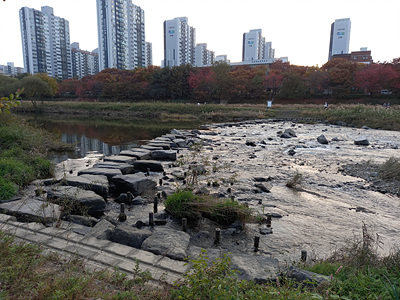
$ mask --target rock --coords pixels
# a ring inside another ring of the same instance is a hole
[[[112,178],[112,181],[115,185],[117,191],[122,192],[130,192],[136,196],[141,194],[146,191],[152,190],[156,187],[157,183],[154,179],[146,176],[142,173],[138,173],[136,174],[120,175]]]
[[[171,142],[172,143],[159,141],[152,140],[154,141],[149,142],[147,145],[155,147],[162,147],[164,151],[165,150],[170,150],[171,148],[171,144],[175,146],[176,148],[177,146],[176,144]]]
[[[144,203],[143,198],[139,196],[137,197],[136,197],[133,199],[131,204],[134,205],[143,205]]]
[[[145,149],[150,151],[159,150],[163,150],[163,147],[153,146],[145,145],[141,145],[140,148]]]
[[[175,161],[177,157],[177,152],[173,150],[156,150],[151,153],[151,158],[155,160],[162,160]]]
[[[115,228],[115,226],[111,223],[104,219],[99,222],[89,231],[87,235],[90,236],[96,237],[98,239],[105,240],[109,240]]]
[[[126,193],[122,193],[114,200],[117,203],[131,204],[129,202],[128,195]]]
[[[282,215],[278,213],[267,213],[264,215],[269,216],[271,216],[273,218],[282,218]],[[276,207],[274,205],[271,207]]]
[[[324,135],[323,134],[321,135],[317,138],[317,141],[321,144],[328,144],[328,141]]]
[[[360,128],[363,129],[367,130],[371,129],[371,128],[365,125],[364,125]]]
[[[254,147],[258,144],[254,141],[250,140],[246,140],[246,145],[248,146],[252,146]]]
[[[285,129],[284,134],[287,134],[291,136],[292,137],[297,137],[297,136],[294,130],[289,128],[290,129]]]
[[[146,226],[146,223],[142,222],[144,221],[138,220],[135,224],[135,226],[139,229],[141,229]]]
[[[185,139],[173,139],[173,141],[178,147],[183,148],[187,148],[189,147]]]
[[[354,141],[355,146],[356,145],[360,145],[367,146],[370,144],[368,140],[365,136],[359,136],[361,137],[357,137]]]
[[[115,156],[108,156],[104,158],[104,162],[109,162],[122,163],[133,164],[134,161],[136,161],[136,159],[137,158],[123,155],[117,155]]]
[[[259,228],[259,232],[264,235],[268,234],[272,234],[273,233],[272,228],[269,228],[265,226]]]
[[[61,208],[59,205],[55,204],[34,199],[27,200],[18,200],[0,204],[0,211],[5,213],[17,217],[18,221],[31,222],[41,222],[45,224],[48,223],[53,222],[59,219],[61,215]]]
[[[125,150],[120,152],[120,155],[134,157],[138,160],[146,160],[150,159],[151,155],[151,151],[147,149],[135,148],[131,150]]]
[[[242,222],[241,222],[238,220],[237,220],[233,223],[232,223],[230,227],[240,231],[242,231],[244,227],[243,226]]]
[[[134,162],[134,166],[136,170],[138,170],[142,172],[146,172],[148,168],[149,170],[153,172],[163,172],[164,170],[164,169],[161,163],[153,160],[139,160]]]
[[[334,137],[334,139],[333,137],[331,141],[338,142],[339,140],[339,138],[338,137]]]
[[[292,136],[290,134],[286,133],[282,133],[280,136],[280,138],[292,138]]]
[[[309,271],[297,268],[292,266],[288,270],[284,272],[285,277],[294,279],[297,281],[304,283],[308,286],[317,286],[326,281],[330,281],[330,277],[325,275],[323,275]]]
[[[271,180],[271,179],[269,176],[268,178],[262,177],[253,177],[253,180],[257,182],[266,182]]]
[[[265,183],[257,183],[256,182],[255,187],[259,188],[262,192],[270,193],[272,188],[272,185],[268,183],[264,182]]]
[[[163,228],[157,228],[152,235],[143,242],[141,249],[151,252],[157,255],[164,255],[172,259],[179,260],[184,260],[187,256],[186,251],[189,245],[190,235],[184,232],[171,229]]]
[[[120,225],[115,228],[110,238],[111,241],[139,249],[141,248],[143,242],[147,239],[152,235],[152,232],[149,230],[135,228],[131,226],[125,225]]]
[[[67,215],[65,218],[66,221],[77,224],[89,227],[94,227],[97,223],[98,222],[96,218],[83,216],[77,215]]]
[[[296,154],[296,151],[292,149],[291,148],[288,152],[288,155],[293,156]]]
[[[90,190],[101,196],[106,199],[108,195],[109,187],[108,181],[106,176],[100,175],[90,175],[86,174],[81,176],[71,176],[67,175],[61,182],[62,185],[79,187],[86,190]]]
[[[231,255],[231,270],[237,270],[238,279],[241,280],[253,281],[260,284],[265,283],[272,278],[276,278],[278,272],[279,262],[277,259],[272,258],[265,256],[261,256],[241,254]]]
[[[130,174],[134,173],[134,168],[132,164],[123,163],[111,162],[100,162],[102,163],[98,163],[93,166],[95,168],[114,169],[119,169],[123,175]]]
[[[66,206],[63,210],[71,210],[71,213],[76,214],[83,214],[87,211],[88,214],[95,217],[102,215],[104,212],[106,207],[106,203],[102,197],[91,191],[84,190],[80,188],[76,187],[64,186],[57,186],[51,187],[47,190],[47,199],[51,202],[55,202],[62,205]]]
[[[83,170],[82,170],[78,172],[78,176],[87,174],[92,175],[102,175],[106,176],[108,180],[111,180],[111,178],[117,175],[122,175],[122,174],[121,170],[117,169],[99,168],[95,167],[87,169]]]

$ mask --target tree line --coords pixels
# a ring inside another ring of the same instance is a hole
[[[156,66],[131,70],[106,69],[95,75],[87,76],[81,79],[70,79],[59,81],[44,74],[29,75],[23,74],[16,77],[0,76],[0,95],[6,96],[18,89],[24,88],[23,98],[34,99],[42,99],[67,98],[88,101],[113,101],[134,102],[143,100],[209,102],[241,102],[274,99],[296,99],[327,98],[344,99],[378,95],[383,90],[396,96],[400,93],[400,57],[390,62],[378,63],[367,65],[336,58],[328,62],[321,67],[316,66],[310,67],[292,65],[278,61],[269,66],[231,66],[226,63],[217,63],[212,66],[199,68],[188,65],[161,68]]]

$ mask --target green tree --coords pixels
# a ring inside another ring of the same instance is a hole
[[[44,81],[40,78],[36,76],[26,76],[20,81],[20,85],[24,88],[24,93],[25,97],[30,99],[32,103],[35,108],[37,107],[37,100],[40,99],[43,101],[44,98],[51,96],[53,91],[51,89],[48,83]]]
[[[46,73],[39,73],[34,75],[37,77],[38,77],[45,82],[48,83],[49,86],[51,90],[51,96],[54,97],[54,96],[57,92],[59,88],[59,84],[58,84],[57,80],[47,75],[49,74]]]

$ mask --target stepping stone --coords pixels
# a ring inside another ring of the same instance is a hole
[[[136,161],[136,159],[135,157],[131,157],[123,155],[118,155],[116,156],[109,156],[104,158],[104,162],[111,162],[122,163],[133,164],[134,161]]]
[[[117,192],[124,193],[129,191],[136,196],[141,194],[147,191],[152,190],[157,186],[157,182],[153,179],[144,175],[144,173],[136,173],[138,174],[119,175],[112,178],[112,182],[115,184]]]
[[[0,211],[4,212],[11,215],[15,216],[18,220],[26,222],[38,222],[47,223],[55,221],[59,219],[61,214],[61,208],[59,205],[55,204],[34,199],[27,200],[19,200],[0,204]]]
[[[110,181],[112,177],[119,175],[123,175],[122,174],[121,170],[117,169],[113,169],[103,168],[94,167],[88,169],[82,170],[78,172],[78,176],[85,175],[83,174],[96,175],[102,175],[106,176],[109,181]]]
[[[147,172],[147,169],[150,169],[150,171],[155,172],[163,172],[164,170],[164,169],[161,163],[153,160],[139,160],[134,162],[134,166],[136,170],[143,172]]]
[[[103,197],[103,198],[107,198],[109,188],[109,184],[106,176],[102,175],[84,175],[80,176],[66,176],[61,182],[62,185],[79,187],[86,190],[90,190]]]
[[[150,159],[151,155],[151,151],[146,149],[134,148],[136,149],[129,150],[125,150],[120,152],[120,155],[132,157],[134,157],[138,160],[145,160]]]
[[[93,166],[95,168],[115,169],[119,169],[124,175],[134,173],[134,168],[132,164],[125,163],[109,162],[100,162],[102,163],[98,163]]]

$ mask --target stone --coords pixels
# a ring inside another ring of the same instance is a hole
[[[354,139],[354,144],[357,145],[368,146],[370,144],[368,140],[365,136],[359,136],[361,137],[356,137],[358,138]]]
[[[145,145],[141,145],[140,148],[141,148],[152,151],[157,150],[163,150],[163,147],[153,146]]]
[[[146,172],[148,168],[149,170],[153,172],[163,172],[164,170],[164,169],[161,163],[157,161],[151,160],[137,160],[139,161],[135,161],[134,164],[135,169],[142,172]]]
[[[241,280],[253,281],[259,284],[267,283],[271,278],[276,278],[279,271],[279,262],[277,259],[265,256],[252,255],[240,254],[231,255],[231,269],[237,271],[238,279]]]
[[[257,146],[257,142],[255,141],[250,140],[246,140],[246,143],[244,143],[248,146],[252,146],[253,147]]]
[[[138,173],[136,174],[120,175],[112,178],[112,181],[115,185],[117,192],[130,192],[134,195],[137,196],[147,191],[152,190],[156,187],[157,183],[154,179],[148,177],[143,173]]]
[[[282,218],[282,215],[278,213],[267,213],[264,215],[269,216],[271,216],[273,218]],[[275,207],[274,205],[273,207]]]
[[[265,226],[263,226],[259,228],[259,232],[264,235],[268,234],[272,234],[273,232],[272,233],[272,228],[269,228]]]
[[[151,158],[155,160],[174,161],[177,159],[177,152],[173,150],[156,150],[151,153]]]
[[[170,143],[168,142],[157,141],[153,140],[154,141],[149,142],[147,145],[155,147],[162,147],[164,151],[165,150],[170,150],[171,148],[171,144],[175,145],[176,148],[177,145],[175,143],[171,142]]]
[[[30,199],[28,200],[19,200],[3,203],[0,204],[0,211],[4,213],[9,214],[16,217],[19,221],[30,222],[41,222],[45,224],[56,221],[60,218],[61,214],[61,208],[59,205],[55,204],[34,199]]]
[[[132,205],[143,205],[144,203],[144,201],[142,197],[138,196],[136,197],[132,200]]]
[[[79,187],[86,190],[90,190],[101,196],[106,199],[108,195],[109,187],[108,181],[106,176],[102,175],[89,175],[75,176],[71,176],[67,175],[61,182],[62,185]]]
[[[132,157],[123,155],[118,155],[114,156],[108,156],[104,158],[104,162],[111,162],[122,163],[133,164],[134,161],[136,161],[136,157]]]
[[[173,142],[180,148],[187,148],[189,147],[185,139],[173,139]]]
[[[67,215],[65,218],[66,221],[77,224],[89,227],[94,227],[97,223],[98,222],[96,218],[86,216],[74,215]]]
[[[86,210],[89,215],[96,217],[102,215],[104,212],[106,207],[106,203],[102,197],[91,191],[84,190],[80,188],[76,187],[64,186],[56,186],[50,187],[47,191],[47,198],[49,201],[67,205],[66,209],[71,209],[72,214],[80,214],[85,213]],[[68,203],[70,201],[74,203],[72,205]]]
[[[99,222],[88,232],[87,236],[92,236],[102,240],[109,240],[116,226],[104,219]]]
[[[285,277],[294,279],[299,282],[305,283],[308,286],[317,286],[326,281],[330,281],[330,277],[325,275],[323,275],[309,271],[294,267],[293,266],[284,272]]]
[[[186,251],[189,245],[190,235],[185,232],[171,229],[163,228],[158,228],[154,230],[153,234],[143,242],[141,249],[147,251],[151,252],[157,255],[164,255],[172,259],[179,260],[183,260],[188,257]]]
[[[321,135],[317,138],[317,141],[321,144],[328,144],[328,141],[324,135],[323,134]]]
[[[339,140],[339,138],[338,137],[334,137],[334,139],[333,137],[331,141],[338,142]]]
[[[261,190],[261,191],[266,193],[270,193],[272,188],[272,185],[266,182],[262,183],[256,183],[255,186],[256,187]]]
[[[149,230],[135,228],[131,226],[125,225],[118,225],[114,230],[110,238],[111,241],[121,244],[133,247],[139,249],[141,248],[143,242],[151,236],[152,236],[152,232]]]
[[[291,148],[288,152],[288,155],[293,156],[296,154],[296,151],[292,149]]]
[[[98,163],[93,166],[95,168],[114,169],[119,169],[123,175],[130,174],[134,173],[134,168],[132,164],[123,163],[113,162],[100,162],[102,163]]]
[[[125,193],[121,193],[114,201],[117,203],[121,204],[122,203],[126,204],[130,204],[129,202],[128,195]]]
[[[135,148],[131,150],[125,150],[120,152],[120,155],[134,157],[138,160],[147,160],[151,158],[151,151],[147,149]]]
[[[284,134],[287,134],[291,136],[292,137],[297,137],[297,136],[294,130],[289,128],[290,129],[285,129]]]
[[[292,136],[290,134],[286,133],[282,133],[280,136],[280,138],[292,138]]]
[[[87,174],[92,175],[102,175],[106,176],[108,180],[111,180],[111,178],[118,175],[122,175],[122,174],[121,170],[117,169],[113,169],[93,167],[94,168],[89,168],[78,172],[78,176]]]

